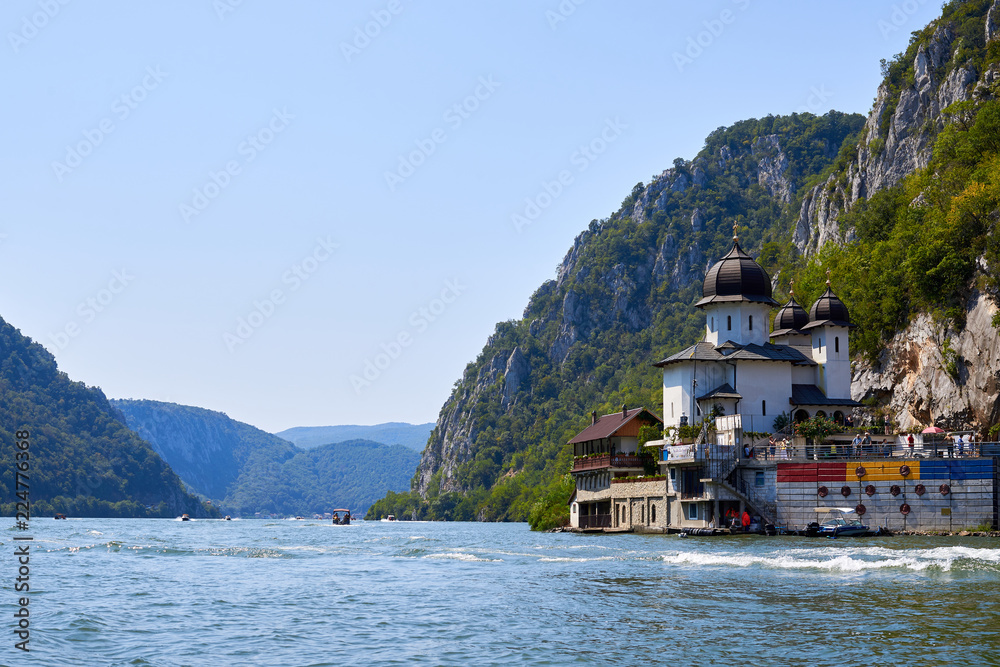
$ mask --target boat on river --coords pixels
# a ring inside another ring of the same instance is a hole
[[[351,521],[351,513],[349,509],[334,509],[332,520],[333,525],[350,525]]]
[[[850,518],[846,515],[857,513],[854,508],[816,508],[816,512],[832,514],[830,518],[819,524],[814,536],[835,538],[840,537],[858,537],[867,536],[872,534],[869,527],[861,522],[859,518]]]
[[[396,522],[397,520],[395,516],[391,514],[387,516],[387,517],[380,520],[382,522]]]

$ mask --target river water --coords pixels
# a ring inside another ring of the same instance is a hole
[[[521,524],[363,522],[344,528],[317,521],[200,521],[71,519],[67,521],[30,521],[30,655],[15,649],[16,571],[14,529],[3,530],[4,631],[0,662],[7,665],[481,665],[485,664],[872,665],[1000,665],[1000,540],[991,538],[937,538],[909,537],[825,540],[791,537],[680,538],[676,536],[538,534]]]

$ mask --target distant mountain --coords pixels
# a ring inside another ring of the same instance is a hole
[[[247,468],[260,468],[270,464],[279,465],[299,452],[293,444],[247,424],[233,420],[223,413],[202,408],[148,400],[115,400],[110,402],[122,412],[128,425],[150,443],[157,452],[168,461],[184,482],[195,492],[218,501],[226,497],[231,486],[236,483],[242,471]]]
[[[190,489],[211,499],[224,513],[241,516],[264,514],[304,515],[344,507],[360,515],[364,513],[370,504],[390,491],[409,491],[409,483],[419,460],[419,453],[405,447],[358,439],[312,447],[308,452],[279,437],[230,418],[223,413],[196,407],[146,400],[114,400],[113,404],[123,415],[129,426],[144,436],[175,469]],[[393,424],[384,426],[414,428],[409,425]],[[377,427],[342,427],[371,429]]]
[[[370,426],[358,425],[324,426],[318,427],[294,427],[275,434],[279,437],[291,442],[304,449],[309,449],[320,445],[359,439],[368,440],[389,445],[400,445],[419,452],[423,450],[434,427],[435,423],[413,424],[394,422],[389,422]]]
[[[2,500],[15,501],[15,454],[23,451],[15,446],[15,434],[27,432],[27,480],[33,516],[50,516],[56,512],[79,516],[104,517],[171,517],[186,513],[195,516],[211,516],[215,511],[185,491],[178,475],[148,444],[127,428],[121,417],[98,388],[71,381],[65,373],[59,371],[53,355],[0,318],[0,458],[7,463],[0,468],[0,479],[9,495]],[[5,502],[0,509],[5,516],[14,515],[15,502]]]

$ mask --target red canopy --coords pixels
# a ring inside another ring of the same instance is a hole
[[[945,431],[940,428],[935,426],[931,426],[923,430],[922,433],[925,434],[934,433],[932,434],[944,433]]]

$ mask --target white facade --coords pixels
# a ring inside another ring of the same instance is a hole
[[[730,341],[742,344],[752,343],[762,345],[768,341],[769,329],[769,316],[770,306],[766,304],[747,302],[728,302],[706,306],[706,332],[705,341],[718,345]]]

